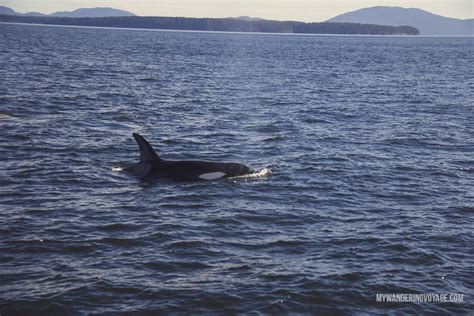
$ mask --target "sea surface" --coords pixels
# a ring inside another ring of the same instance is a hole
[[[470,314],[474,309],[474,39],[460,38],[311,36],[152,31],[0,24],[0,315],[65,315],[270,314]],[[256,171],[272,170],[259,177],[196,182],[176,182],[160,179],[143,183],[118,167],[138,161],[138,148],[131,135],[135,131],[145,136],[164,159],[199,159],[245,163]],[[377,303],[376,294],[464,294],[462,302]]]

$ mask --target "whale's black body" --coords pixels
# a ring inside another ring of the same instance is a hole
[[[161,159],[156,153],[148,142],[140,134],[132,133],[139,147],[140,153],[140,162],[125,168],[124,170],[132,173],[140,179],[148,179],[153,177],[173,179],[179,181],[206,180],[212,180],[220,178],[239,176],[249,174],[253,172],[250,168],[242,164],[234,163],[223,163],[207,161],[191,160],[187,160],[173,161]]]

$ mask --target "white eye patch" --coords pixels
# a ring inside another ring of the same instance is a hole
[[[227,174],[223,172],[210,172],[212,173],[208,173],[202,174],[199,176],[199,178],[205,180],[213,180],[221,178],[225,176]]]

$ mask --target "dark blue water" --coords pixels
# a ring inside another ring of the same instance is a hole
[[[29,26],[0,24],[0,313],[4,316],[12,314],[92,314],[247,313],[255,314],[454,313],[467,314],[473,310],[474,266],[473,242],[474,212],[474,46],[471,38],[344,37],[194,33]],[[138,151],[131,132],[144,134],[164,159],[201,159],[242,162],[257,170],[269,168],[273,174],[260,178],[178,183],[160,180],[146,184],[112,168],[138,159]],[[463,303],[376,303],[376,293],[464,293]]]

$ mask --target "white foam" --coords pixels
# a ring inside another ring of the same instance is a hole
[[[12,116],[7,114],[1,113],[0,114],[0,120],[13,120],[16,118]]]
[[[271,170],[267,168],[263,168],[263,169],[257,172],[251,173],[253,174],[249,174],[238,176],[233,177],[230,179],[241,179],[258,178],[262,178],[267,177],[272,174],[272,172]]]

